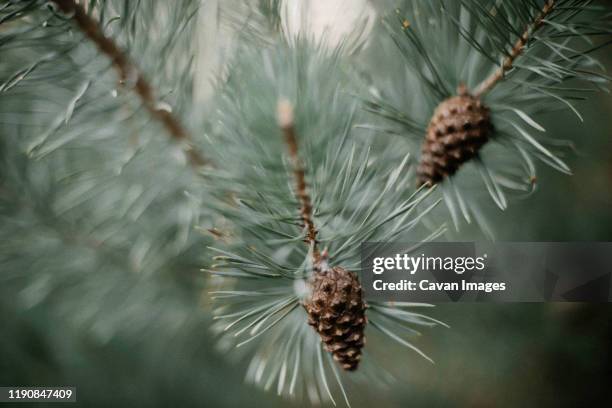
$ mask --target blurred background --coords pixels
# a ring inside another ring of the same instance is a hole
[[[75,316],[41,304],[23,308],[23,297],[0,287],[0,386],[75,385],[80,406],[303,406],[298,402],[290,402],[243,384],[246,362],[228,363],[227,356],[217,354],[209,329],[208,304],[200,299],[205,283],[193,264],[192,272],[175,277],[163,275],[146,280],[136,275],[113,275],[123,281],[124,296],[105,311],[106,317],[96,328],[95,337],[80,331],[70,320]],[[612,376],[612,307],[607,304],[552,303],[548,304],[440,304],[430,313],[452,327],[429,330],[417,344],[436,361],[436,365],[402,351],[402,361],[397,361],[395,344],[377,344],[381,350],[397,375],[397,384],[386,390],[364,387],[351,393],[352,406],[503,407],[549,407],[610,406]],[[585,119],[583,124],[567,111],[537,118],[553,135],[574,141],[578,154],[566,159],[575,173],[570,178],[540,165],[538,191],[527,200],[512,203],[506,212],[493,214],[500,241],[612,241],[612,96],[600,93],[578,106]],[[196,84],[195,96],[204,100],[210,96],[209,79],[222,67],[225,56],[231,52],[232,32],[226,27],[215,23],[215,15],[207,12],[202,18],[199,79]],[[330,22],[340,31],[370,12],[375,21],[377,11],[389,4],[357,0],[311,1],[324,26]],[[612,54],[608,47],[597,55],[607,67],[612,67]],[[154,324],[138,325],[141,315],[155,316]],[[219,1],[204,2],[203,7],[219,8]],[[477,233],[466,232],[466,240],[477,238]]]

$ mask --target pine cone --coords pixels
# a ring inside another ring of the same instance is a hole
[[[333,267],[316,270],[311,285],[312,293],[311,298],[303,304],[308,314],[308,324],[314,327],[321,337],[326,351],[330,352],[343,369],[350,371],[357,369],[361,356],[361,350],[365,343],[364,331],[367,320],[365,313],[365,304],[362,298],[362,288],[356,275],[340,267]]]
[[[420,162],[417,171],[417,185],[429,184],[433,185],[454,174],[460,167],[464,163],[476,156],[479,150],[488,140],[493,128],[490,120],[489,109],[483,105],[480,99],[468,94],[464,89],[460,89],[458,96],[454,96],[441,102],[435,110],[427,130],[427,134],[422,146]]]

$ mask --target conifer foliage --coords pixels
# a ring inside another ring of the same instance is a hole
[[[572,173],[564,159],[571,145],[548,134],[538,122],[538,115],[565,109],[583,121],[575,102],[585,98],[590,92],[607,89],[610,78],[601,64],[591,54],[608,45],[611,30],[610,11],[603,5],[581,0],[513,1],[467,1],[443,1],[426,2],[404,1],[385,18],[385,25],[397,52],[401,54],[401,67],[375,83],[367,109],[383,119],[379,125],[366,127],[398,136],[385,141],[421,154],[417,179],[419,183],[440,183],[443,200],[457,230],[463,221],[470,223],[475,220],[489,236],[493,236],[478,203],[478,189],[473,180],[480,179],[487,193],[501,210],[507,209],[509,195],[524,196],[534,191],[537,184],[536,163],[540,161],[566,174]],[[467,108],[476,104],[481,115],[466,115]],[[465,103],[455,105],[462,97]]]
[[[417,310],[431,304],[366,302],[360,281],[361,242],[420,242],[443,238],[448,220],[456,226],[475,219],[487,233],[472,181],[480,181],[500,209],[508,207],[508,192],[529,193],[535,188],[537,160],[570,174],[558,141],[538,123],[538,115],[565,107],[581,117],[574,103],[592,90],[607,90],[609,78],[591,53],[609,44],[612,31],[609,10],[585,0],[464,0],[404,1],[384,17],[385,34],[365,43],[360,29],[333,47],[320,35],[288,34],[281,1],[258,0],[218,14],[233,26],[243,12],[249,17],[236,36],[235,52],[218,75],[211,101],[197,102],[193,91],[199,75],[196,69],[199,1],[55,0],[1,0],[0,11],[0,293],[18,314],[41,310],[64,326],[78,344],[107,344],[137,337],[142,331],[169,343],[179,338],[188,345],[214,331],[219,348],[248,361],[247,381],[283,396],[311,401],[349,404],[351,384],[387,380],[387,368],[375,356],[389,342],[431,361],[415,344],[420,329],[447,325]],[[355,61],[378,42],[395,44],[389,56],[400,68],[367,72]],[[205,371],[205,363],[193,358],[189,369]],[[64,359],[55,366],[59,372],[74,363]],[[12,332],[7,342],[17,345],[24,340]],[[144,360],[157,358],[149,348],[142,351]],[[435,212],[440,200],[448,210]]]

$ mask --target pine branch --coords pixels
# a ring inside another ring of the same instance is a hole
[[[77,3],[73,0],[52,0],[62,12],[71,16],[82,33],[97,46],[99,50],[109,58],[116,70],[123,85],[133,83],[133,89],[142,101],[144,106],[151,116],[162,124],[171,138],[184,144],[184,149],[191,164],[195,167],[199,167],[208,163],[208,162],[192,143],[190,135],[177,118],[170,112],[164,109],[159,109],[157,101],[152,87],[137,67],[112,39],[105,36],[98,22],[88,15],[82,5]]]
[[[533,35],[543,24],[544,20],[555,8],[555,0],[548,0],[540,12],[535,18],[532,24],[528,26],[515,43],[510,53],[499,68],[494,73],[479,84],[473,93],[475,97],[479,97],[489,91],[501,80],[502,80],[507,72],[512,69],[515,61],[524,51],[528,41]]]
[[[476,0],[417,2],[405,0],[403,8],[389,14],[385,20],[390,39],[384,46],[395,45],[405,59],[401,64],[379,74],[380,89],[375,88],[365,107],[392,125],[378,125],[368,128],[402,137],[395,138],[400,144],[408,143],[413,151],[420,149],[423,153],[419,159],[424,170],[433,154],[421,136],[428,133],[418,123],[436,123],[434,112],[440,107],[445,108],[448,101],[460,101],[465,96],[442,88],[453,89],[465,82],[472,92],[468,98],[480,99],[485,94],[489,96],[486,101],[477,101],[490,111],[492,125],[491,138],[495,137],[497,146],[488,148],[482,159],[474,161],[486,190],[500,209],[505,209],[507,204],[506,194],[521,197],[534,191],[535,162],[539,161],[566,174],[572,172],[563,160],[559,141],[534,133],[547,131],[533,118],[538,114],[553,111],[563,105],[582,119],[573,102],[582,99],[578,92],[588,92],[592,88],[606,91],[605,85],[612,79],[605,72],[605,67],[592,56],[593,49],[590,37],[612,34],[612,28],[606,8],[591,5],[589,1],[574,0],[510,1],[505,2]],[[468,189],[478,191],[468,182],[470,176],[457,175],[455,180],[449,179],[441,189],[449,214],[458,229],[459,214],[468,222],[476,221],[488,236],[491,229],[472,194],[463,193]],[[455,160],[457,150],[446,157],[444,149],[437,149],[434,157]],[[578,89],[561,86],[564,81],[577,80],[585,85]],[[435,68],[444,82],[441,86],[434,86],[431,66]],[[474,123],[462,122],[446,129],[467,125],[475,133]],[[383,149],[400,150],[384,140]],[[404,89],[420,89],[412,95]],[[417,21],[427,21],[427,24],[409,24]],[[429,43],[436,43],[436,47],[422,47]],[[486,67],[485,76],[479,76]],[[591,44],[586,50],[584,42]],[[444,136],[442,126],[438,131]]]
[[[298,145],[294,123],[293,107],[289,101],[285,100],[280,100],[277,106],[277,122],[283,133],[292,163],[295,186],[295,193],[301,205],[300,213],[304,226],[307,231],[306,242],[312,246],[313,250],[313,260],[316,265],[319,262],[321,257],[317,244],[317,230],[314,224],[312,213],[312,202],[307,190],[307,185],[305,179],[305,171],[298,154]]]

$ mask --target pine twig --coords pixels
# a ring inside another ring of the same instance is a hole
[[[531,24],[527,26],[525,30],[515,43],[510,53],[505,59],[500,67],[494,73],[479,84],[476,88],[473,94],[475,97],[479,97],[493,88],[505,75],[512,68],[515,61],[523,52],[527,43],[530,38],[543,24],[544,19],[554,10],[555,4],[555,0],[547,0],[547,1],[542,9]]]
[[[311,245],[313,249],[313,261],[316,266],[322,258],[317,244],[318,244],[316,237],[318,232],[314,224],[312,212],[312,202],[307,190],[307,185],[305,179],[305,171],[298,153],[298,145],[294,123],[293,106],[288,100],[280,100],[277,106],[277,122],[283,133],[284,137],[292,163],[295,186],[295,193],[301,205],[300,214],[303,224],[306,229],[307,233],[305,241]]]
[[[62,12],[72,17],[74,21],[83,34],[97,46],[100,51],[110,59],[118,74],[121,84],[134,83],[133,89],[142,101],[144,106],[151,116],[162,124],[170,136],[177,141],[182,142],[185,146],[184,150],[191,164],[196,167],[209,163],[192,144],[191,139],[188,132],[173,114],[164,109],[159,109],[157,101],[152,87],[137,67],[111,38],[105,36],[98,22],[88,15],[82,5],[72,0],[52,0]]]

